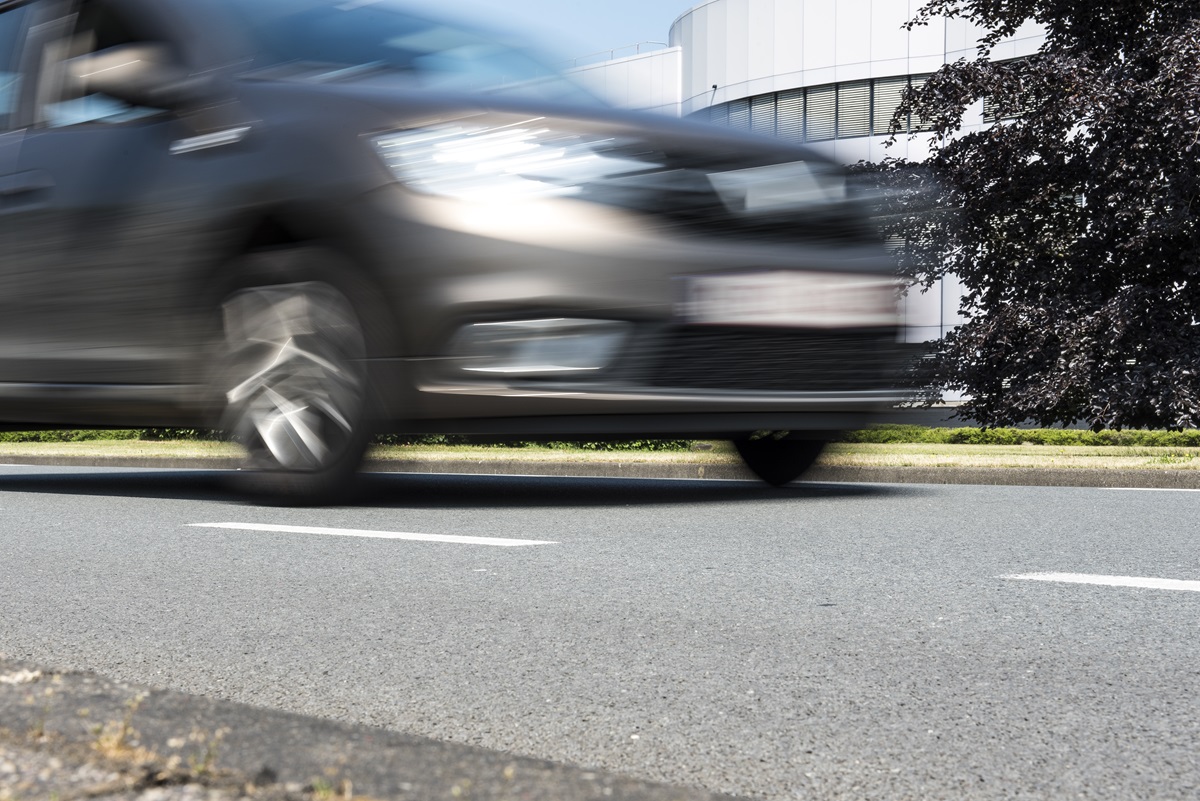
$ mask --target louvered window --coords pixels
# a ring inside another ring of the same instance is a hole
[[[1001,120],[1010,119],[1016,119],[1027,113],[1028,108],[1023,105],[1018,104],[1016,108],[1010,107],[1002,115],[998,103],[990,97],[986,96],[983,99],[983,120],[987,123],[993,123]]]
[[[864,136],[870,134],[871,89],[870,80],[841,83],[837,88],[837,123],[836,134],[837,138]]]
[[[798,89],[777,93],[776,98],[776,134],[779,138],[796,143],[804,142],[804,89]]]
[[[748,98],[742,98],[728,103],[728,125],[732,128],[745,131],[750,130],[750,103]]]
[[[1000,115],[999,108],[996,102],[989,96],[983,97],[983,119],[985,123],[993,123],[1003,118]]]
[[[901,102],[902,96],[908,85],[907,75],[902,77],[877,79],[874,81],[873,98],[873,110],[872,133],[876,135],[884,135],[889,133],[889,126],[894,115]],[[902,126],[902,132],[907,132],[907,118]]]
[[[836,85],[831,85],[808,88],[806,96],[805,135],[806,141],[817,141],[831,139],[836,136]]]
[[[1015,105],[1008,108],[1002,113],[997,102],[989,96],[983,96],[983,121],[989,123],[993,123],[1005,119],[1015,119],[1025,115],[1030,109],[1028,103]],[[1007,60],[1004,64],[1011,64],[1025,60],[1020,58]]]
[[[910,124],[910,129],[912,133],[925,132],[931,131],[932,127],[926,120],[915,115],[911,115]],[[914,91],[918,91],[922,88],[929,78],[928,74],[924,75],[910,77],[910,85]]]
[[[775,137],[776,131],[775,121],[776,113],[776,96],[772,94],[755,96],[750,102],[750,126],[752,131],[756,133]]]
[[[729,108],[728,104],[721,104],[711,107],[709,120],[712,124],[724,126],[729,126]]]
[[[774,136],[789,142],[817,141],[888,134],[891,121],[900,105],[904,93],[910,86],[915,90],[922,88],[930,76],[923,74],[846,82],[766,94],[740,99],[698,110],[689,117],[714,124]],[[932,130],[929,122],[908,116],[901,121],[900,133],[918,133]],[[995,103],[984,97],[984,121],[995,122],[997,112]],[[1010,113],[1006,118],[1018,115]]]

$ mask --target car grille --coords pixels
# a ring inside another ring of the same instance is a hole
[[[727,210],[715,193],[671,192],[653,188],[625,187],[621,193],[600,191],[595,187],[587,187],[580,197],[595,202],[622,207],[642,214],[649,225],[687,235],[717,236],[765,242],[874,241],[877,237],[861,208],[851,203],[834,204],[801,212],[752,215],[737,215]]]
[[[652,334],[639,343],[632,367],[621,376],[632,384],[657,388],[797,392],[879,390],[893,388],[912,354],[910,347],[897,343],[894,330],[834,333],[794,330],[681,326]]]
[[[728,208],[710,182],[708,174],[736,166],[728,163],[696,165],[694,159],[658,153],[665,170],[598,179],[580,186],[577,199],[623,208],[644,215],[647,224],[684,234],[725,237],[770,242],[859,241],[880,239],[860,202],[850,200],[809,205],[803,209],[753,213],[735,213]],[[645,154],[634,152],[629,155],[635,159]]]
[[[835,206],[805,214],[767,215],[740,217],[729,212],[718,204],[690,208],[676,207],[664,203],[656,216],[664,226],[697,235],[714,236],[726,236],[764,242],[871,241],[874,234],[867,220],[858,209],[847,205]]]

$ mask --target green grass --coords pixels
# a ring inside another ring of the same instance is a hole
[[[1167,431],[1155,430],[1094,431],[1069,429],[939,428],[898,424],[880,426],[845,433],[837,442],[857,444],[917,444],[1006,446],[1027,444],[1080,447],[1200,448],[1200,430]],[[459,435],[424,435],[416,436],[387,434],[376,438],[376,445],[409,448],[521,449],[607,452],[686,452],[694,450],[696,442],[677,439],[647,439],[607,442],[569,440],[549,442],[514,440],[498,441]],[[115,441],[142,441],[220,442],[220,437],[214,432],[202,429],[157,428],[125,430],[64,430],[0,432],[0,443],[61,443]]]
[[[1184,470],[1200,470],[1200,431],[1091,431],[1047,429],[941,429],[892,424],[849,433],[828,447],[821,461],[829,466],[885,467],[1016,467]],[[456,436],[382,437],[372,449],[370,459],[391,462],[511,461],[588,463],[595,462],[710,464],[737,462],[737,456],[730,443],[721,441],[651,440],[610,443],[568,441],[545,443],[514,441],[497,443]],[[0,454],[15,457],[113,459],[238,459],[242,452],[236,444],[219,440],[209,432],[190,429],[146,429],[129,431],[75,430],[0,433]]]
[[[135,440],[139,438],[137,431],[61,430],[50,430],[48,431],[10,431],[0,432],[0,443],[50,443],[83,442],[125,440]]]
[[[1200,430],[1169,431],[1153,430],[1092,431],[1071,429],[955,428],[932,428],[910,425],[886,425],[848,433],[840,438],[841,442],[883,444],[1005,445],[1042,445],[1102,447],[1151,447],[1184,448],[1200,447]]]
[[[56,443],[79,442],[124,441],[215,441],[219,438],[211,431],[200,429],[184,429],[158,428],[156,429],[124,429],[120,430],[86,429],[79,430],[61,429],[30,431],[0,431],[0,443]]]

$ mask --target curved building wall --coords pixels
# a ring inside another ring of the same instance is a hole
[[[903,138],[884,153],[885,130],[905,85],[919,82],[943,65],[961,58],[974,58],[979,31],[962,20],[940,19],[907,32],[903,27],[927,0],[710,0],[683,13],[671,27],[670,44],[681,49],[681,113],[723,124],[813,143],[840,161],[878,160],[885,155],[920,157],[924,154],[909,150],[926,147],[919,137],[911,143]],[[1033,54],[1044,40],[1039,29],[1031,23],[994,49],[992,58],[1007,59]],[[968,112],[966,129],[984,127],[982,102]],[[911,131],[920,132],[920,121],[909,121]]]
[[[982,32],[960,19],[938,19],[909,31],[905,27],[927,0],[709,0],[683,13],[672,26],[669,43],[681,53],[680,113],[714,123],[809,144],[845,165],[864,160],[877,162],[887,156],[921,159],[928,155],[929,142],[919,119],[905,119],[907,134],[887,148],[888,127],[905,88],[918,85],[944,64],[977,57],[976,43]],[[911,291],[902,304],[908,342],[935,340],[963,322],[958,310],[963,290],[951,275],[924,292]],[[1004,60],[1035,54],[1045,39],[1039,26],[1027,24],[992,50],[991,59]],[[990,125],[981,100],[964,116],[963,134]]]
[[[674,116],[680,116],[679,92],[681,83],[681,49],[676,46],[568,69],[567,73],[589,90],[619,107],[656,112]]]

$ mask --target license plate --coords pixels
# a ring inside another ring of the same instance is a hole
[[[808,328],[847,328],[893,326],[897,324],[897,281],[885,277],[835,273],[782,270],[693,276],[682,278],[682,298],[677,307],[677,314],[684,321],[695,324]]]

